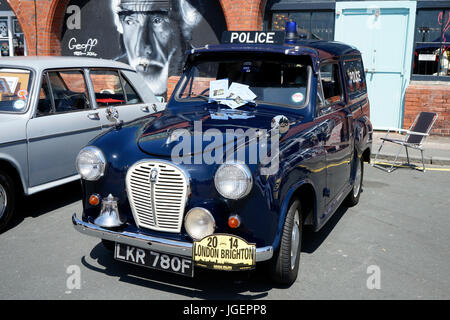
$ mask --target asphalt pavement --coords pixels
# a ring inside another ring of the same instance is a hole
[[[364,188],[358,206],[350,208],[341,207],[319,233],[305,232],[299,276],[294,285],[287,288],[277,287],[267,280],[264,269],[260,268],[252,272],[232,273],[196,269],[193,279],[152,270],[115,261],[110,252],[103,248],[98,239],[79,234],[72,228],[71,215],[81,211],[81,190],[77,182],[24,199],[20,215],[14,219],[12,227],[0,236],[0,299],[244,299],[248,300],[271,299],[450,299],[450,202],[449,191],[450,171],[428,171],[424,173],[402,168],[390,173],[365,165]]]

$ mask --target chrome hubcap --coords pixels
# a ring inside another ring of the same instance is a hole
[[[0,185],[0,220],[6,211],[7,201],[6,192],[2,185]]]
[[[297,210],[294,215],[294,224],[292,229],[291,238],[291,260],[290,258],[291,264],[291,269],[292,271],[295,267],[297,255],[298,249],[299,251],[300,241],[300,236],[301,236],[299,231],[300,229],[300,223],[298,210]]]
[[[361,184],[361,163],[358,158],[357,163],[356,174],[353,189],[353,194],[355,198],[358,196],[360,190]]]

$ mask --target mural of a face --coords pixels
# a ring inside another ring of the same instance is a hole
[[[164,95],[167,89],[167,77],[176,74],[179,70],[184,51],[189,47],[190,34],[201,18],[197,11],[185,0],[114,0],[113,9],[116,14],[115,18],[117,30],[121,33],[129,64],[144,77],[145,81],[156,95]]]

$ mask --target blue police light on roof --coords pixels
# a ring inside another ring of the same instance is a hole
[[[297,25],[295,21],[287,21],[285,25],[286,39],[286,43],[290,43],[292,44],[294,43],[296,38],[297,38]]]

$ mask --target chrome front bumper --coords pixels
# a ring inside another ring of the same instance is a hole
[[[140,248],[153,250],[159,252],[172,254],[192,258],[193,243],[184,242],[171,240],[140,234],[128,232],[121,232],[109,230],[98,226],[78,219],[73,213],[72,220],[75,229],[81,233],[92,236],[111,241],[126,244]],[[256,248],[256,262],[266,261],[272,258],[273,254],[273,250],[272,246]]]

